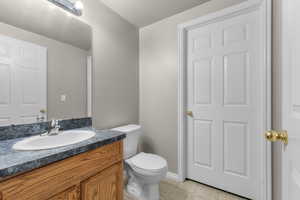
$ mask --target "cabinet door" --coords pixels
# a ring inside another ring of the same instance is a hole
[[[79,186],[75,186],[73,187],[72,187],[63,192],[60,193],[50,198],[49,200],[80,200],[80,188]]]
[[[116,164],[83,182],[81,187],[82,193],[82,200],[123,200],[123,164],[124,163],[120,162]]]

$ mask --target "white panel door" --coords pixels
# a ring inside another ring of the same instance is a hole
[[[33,44],[4,36],[0,36],[0,126],[14,124],[32,123],[37,122],[37,116],[45,115],[39,111],[46,109],[47,87],[47,52],[46,48]]]
[[[283,193],[282,200],[300,200],[300,158],[299,160],[300,152],[300,77],[300,40],[299,36],[300,32],[300,21],[299,23],[300,12],[299,14],[300,4],[299,0],[287,0],[282,2],[282,48],[282,92],[282,128],[288,131],[289,137],[289,141],[288,145],[282,145],[282,155],[283,157],[282,162],[283,172],[282,181]]]
[[[263,95],[265,83],[265,68],[261,62],[264,49],[261,48],[260,42],[262,41],[261,34],[260,12],[255,10],[216,22],[188,30],[187,35],[187,69],[188,89],[187,110],[192,111],[194,116],[188,117],[188,156],[187,177],[194,180],[252,199],[260,199],[262,194],[261,181],[261,171],[263,154],[262,135],[264,128],[264,113],[265,103]]]
[[[11,97],[15,95],[13,92],[12,87],[14,87],[12,79],[13,80],[14,79],[13,74],[13,48],[12,43],[2,38],[0,38],[0,126],[10,124],[17,119],[11,113],[11,111],[14,110],[14,99]]]

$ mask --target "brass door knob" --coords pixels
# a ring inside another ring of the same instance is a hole
[[[269,130],[271,131],[267,131],[265,134],[266,139],[272,142],[275,142],[280,141],[284,143],[286,146],[288,143],[288,135],[287,131],[279,131]]]
[[[193,112],[192,111],[188,111],[186,112],[187,116],[193,117]]]

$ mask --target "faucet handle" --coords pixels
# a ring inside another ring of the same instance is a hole
[[[55,126],[56,128],[60,128],[59,122],[62,120],[56,120],[55,122]]]
[[[59,124],[59,120],[53,119],[51,121],[51,127],[57,127]]]
[[[53,118],[50,123],[50,127],[54,127],[56,122],[55,121]]]

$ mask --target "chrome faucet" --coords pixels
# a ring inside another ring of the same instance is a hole
[[[59,133],[60,126],[59,124],[59,120],[53,120],[55,119],[51,120],[48,130],[48,131],[40,135],[43,136],[49,136],[58,135]]]
[[[59,125],[59,120],[51,120],[50,126],[48,131],[48,135],[58,135],[59,133],[60,126]]]

